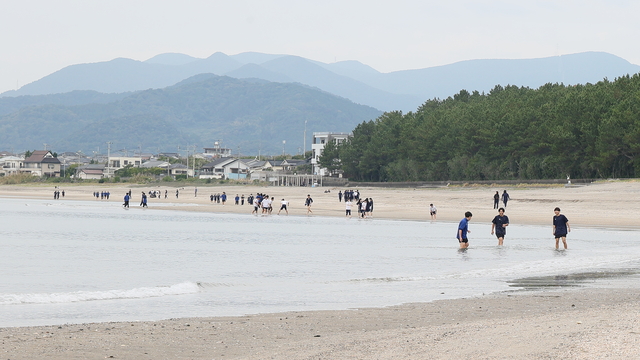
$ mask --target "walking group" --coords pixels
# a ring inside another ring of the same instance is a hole
[[[64,199],[65,193],[65,191],[64,190],[60,191],[56,186],[56,190],[54,190],[54,199],[60,199],[60,196],[61,194]]]
[[[110,196],[110,192],[108,191],[103,191],[97,192],[97,191],[93,193],[93,196],[97,199],[99,199],[108,200]]]
[[[566,238],[569,231],[570,233],[570,227],[568,218],[562,214],[560,208],[556,207],[554,210],[554,215],[552,221],[552,231],[555,238],[555,248],[559,250],[559,243],[562,239],[564,249],[567,249],[567,243]],[[491,222],[491,235],[496,235],[498,242],[498,246],[502,246],[506,233],[506,229],[509,225],[509,218],[505,214],[505,208],[500,207],[497,214]],[[456,239],[459,241],[460,249],[465,249],[469,247],[468,233],[470,233],[469,224],[473,216],[471,212],[467,211],[462,219],[459,223],[456,235]],[[506,208],[507,203],[510,198],[509,194],[505,190],[502,195],[503,204]],[[496,208],[500,199],[499,191],[496,191],[494,198],[494,209]]]
[[[253,209],[251,213],[256,215],[260,214],[265,215],[271,215],[273,211],[273,204],[275,199],[272,195],[270,198],[268,194],[257,193],[255,197],[251,193],[247,199],[247,203],[250,205],[253,205]],[[284,210],[287,216],[289,214],[288,210],[289,202],[283,198],[280,202],[280,207],[277,213],[278,216]],[[306,203],[311,203],[314,201],[310,199],[310,195],[308,195]],[[242,195],[241,200],[241,204],[244,205],[244,195]],[[238,204],[238,197],[236,194],[236,204]],[[310,212],[310,204],[308,207],[308,212]]]
[[[374,203],[372,198],[367,198],[361,199],[360,194],[358,190],[345,190],[344,193],[340,190],[338,194],[339,202],[342,202],[343,198],[345,203],[345,216],[349,218],[352,216],[352,209],[354,205],[358,213],[358,218],[363,218],[372,217],[374,207]],[[355,204],[352,202],[355,201]]]
[[[221,193],[223,194],[218,193],[210,195],[210,200],[212,203],[216,203],[224,205],[226,204],[227,198],[226,192]]]

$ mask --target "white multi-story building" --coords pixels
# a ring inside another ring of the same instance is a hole
[[[203,155],[208,157],[219,158],[231,157],[232,156],[230,148],[223,148],[221,147],[219,142],[215,142],[213,148],[204,148],[204,151]]]
[[[6,156],[0,158],[0,166],[2,167],[0,170],[0,175],[10,175],[19,173],[21,168],[23,167],[24,158],[15,156]]]
[[[331,141],[335,140],[338,145],[340,144],[351,136],[349,133],[318,132],[313,132],[312,149],[312,154],[311,163],[313,167],[313,174],[323,176],[328,175],[326,168],[321,168],[318,162],[319,158],[322,154],[323,150],[327,143]]]

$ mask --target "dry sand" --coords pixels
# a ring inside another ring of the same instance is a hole
[[[489,222],[497,213],[493,208],[493,196],[496,190],[501,193],[506,189],[511,198],[505,211],[513,224],[551,225],[554,207],[559,206],[570,221],[571,225],[623,228],[638,228],[640,224],[637,219],[640,212],[640,181],[604,181],[590,185],[569,188],[561,186],[522,185],[513,187],[497,186],[469,186],[463,187],[398,189],[392,188],[358,188],[363,196],[374,198],[374,217],[387,219],[429,221],[429,204],[433,203],[438,209],[438,221],[459,221],[467,210],[474,214],[473,222]],[[65,190],[65,198],[60,200],[85,200],[98,201],[90,195],[95,191],[111,191],[110,202],[121,203],[125,192],[132,189],[131,209],[138,207],[141,192],[152,190],[168,191],[168,199],[149,199],[149,209],[173,209],[186,211],[243,213],[250,214],[251,206],[235,206],[232,201],[236,194],[248,196],[260,192],[275,197],[274,210],[278,208],[282,197],[290,202],[290,215],[306,215],[304,200],[309,193],[314,200],[312,210],[314,216],[344,216],[344,203],[338,202],[338,188],[265,187],[251,186],[198,186],[198,197],[194,196],[194,187],[180,187],[180,195],[177,200],[175,196],[176,187],[154,187],[141,185],[97,184],[92,186],[82,185],[64,185],[60,188]],[[53,200],[54,186],[0,186],[0,197],[39,198]],[[229,198],[226,205],[212,204],[209,199],[209,194],[226,192]]]
[[[0,329],[2,358],[10,359],[412,359],[640,359],[640,289],[583,289],[520,295],[500,294],[468,299],[446,300],[376,309],[284,313],[227,318],[176,319],[153,322],[106,323]],[[474,222],[488,222],[494,215],[492,193],[506,189],[512,195],[506,211],[513,223],[550,225],[554,206],[560,206],[574,227],[599,226],[618,228],[637,228],[640,211],[640,181],[614,181],[573,188],[525,186],[509,187],[500,186],[454,187],[439,189],[396,189],[362,188],[362,196],[375,198],[375,218],[429,221],[428,204],[433,203],[439,208],[438,221],[458,221],[466,210],[474,212]],[[212,187],[200,186],[196,199],[193,187],[183,189],[179,199],[175,200],[175,188],[169,188],[168,200],[150,199],[149,208],[166,208],[192,211],[251,212],[249,206],[235,206],[232,200],[225,206],[210,203],[208,194],[225,191],[232,199],[236,194],[261,192],[291,201],[291,215],[306,215],[303,202],[308,192],[314,199],[314,216],[343,216],[343,205],[337,201],[338,189],[240,186]],[[111,202],[120,202],[124,192],[131,188],[135,196],[132,205],[136,208],[140,191],[165,188],[99,185],[93,186],[64,186],[66,200],[91,200],[92,191],[109,190],[112,194]],[[53,186],[0,186],[0,197],[37,198],[52,199]]]

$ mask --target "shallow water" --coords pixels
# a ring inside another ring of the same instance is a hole
[[[186,212],[133,208],[124,211],[116,200],[90,202],[29,200],[0,198],[2,241],[0,299],[0,326],[12,326],[131,320],[152,320],[180,317],[237,315],[295,310],[340,309],[391,305],[470,296],[529,287],[552,282],[553,277],[574,274],[624,274],[628,284],[635,284],[640,266],[640,232],[575,228],[568,237],[569,251],[555,251],[551,227],[519,226],[513,218],[503,247],[496,247],[497,241],[490,233],[490,219],[483,223],[474,218],[470,226],[470,249],[459,252],[455,234],[458,223],[401,221],[285,216],[252,217],[247,205],[247,215]],[[569,285],[599,284],[594,279],[607,276],[583,276]]]

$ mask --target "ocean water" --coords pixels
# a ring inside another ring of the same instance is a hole
[[[555,251],[551,227],[518,225],[512,217],[504,247],[496,247],[497,241],[490,233],[490,219],[473,219],[470,225],[470,249],[460,252],[455,237],[457,223],[309,217],[303,216],[252,216],[248,205],[246,215],[142,209],[134,205],[130,210],[122,209],[119,201],[54,201],[0,198],[1,253],[0,270],[0,327],[114,321],[155,320],[182,317],[238,315],[298,310],[341,309],[383,306],[464,297],[529,288],[552,287],[557,285],[604,286],[615,280],[622,286],[636,286],[640,269],[640,232],[575,227],[568,237],[569,251]]]

